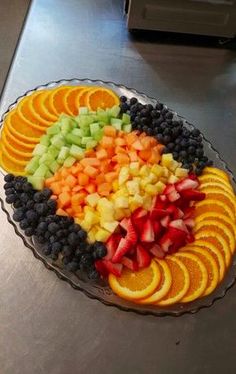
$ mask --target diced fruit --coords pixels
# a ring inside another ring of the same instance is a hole
[[[152,223],[150,219],[147,219],[144,224],[143,227],[143,231],[141,233],[140,240],[143,242],[153,242],[155,239],[154,231],[153,228]]]
[[[120,241],[115,253],[115,254],[112,259],[112,262],[115,263],[119,263],[124,255],[130,250],[133,244],[132,242],[124,238],[123,237]]]
[[[137,260],[138,266],[139,268],[143,268],[149,266],[149,265],[151,261],[151,257],[147,251],[139,244],[137,246]]]

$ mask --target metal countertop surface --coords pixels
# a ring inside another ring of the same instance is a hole
[[[7,221],[5,214],[0,212],[1,235],[0,258],[0,374],[70,374],[74,373],[145,374],[149,373],[172,374],[178,372],[196,374],[222,373],[233,374],[236,370],[235,356],[236,346],[236,286],[228,291],[225,297],[210,308],[202,310],[196,314],[179,317],[166,317],[160,318],[123,312],[113,307],[108,307],[95,300],[91,300],[62,281],[44,267],[23,244],[20,238],[15,235],[13,228]],[[32,4],[1,99],[0,114],[19,96],[38,85],[65,78],[92,78],[124,84],[158,98],[200,128],[221,154],[235,174],[236,144],[236,53],[230,50],[199,46],[172,45],[159,42],[149,42],[130,36],[125,26],[125,20],[122,15],[122,1],[93,0],[35,0]]]

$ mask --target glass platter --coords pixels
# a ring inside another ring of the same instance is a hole
[[[113,306],[125,311],[132,311],[143,315],[166,316],[179,316],[186,313],[195,313],[203,308],[209,307],[217,300],[223,298],[229,288],[231,288],[235,282],[236,276],[236,260],[233,256],[232,262],[223,280],[213,293],[206,297],[204,297],[190,303],[173,305],[168,307],[160,307],[144,305],[139,305],[122,299],[114,294],[105,282],[95,283],[89,280],[81,273],[74,274],[62,269],[60,262],[54,262],[43,254],[40,246],[32,239],[25,236],[16,223],[12,221],[13,208],[9,205],[5,203],[4,188],[3,190],[5,172],[0,169],[0,198],[2,210],[6,213],[8,221],[13,225],[16,234],[21,237],[26,247],[32,250],[35,257],[43,262],[46,268],[53,271],[61,279],[67,282],[75,289],[81,291],[86,295],[92,299],[96,299],[108,306]],[[155,104],[157,100],[135,90],[127,87],[110,82],[106,82],[98,80],[80,79],[72,79],[70,80],[62,80],[39,86],[34,89],[27,92],[13,103],[3,115],[1,119],[0,126],[2,127],[4,119],[8,112],[14,108],[22,98],[38,90],[47,89],[57,87],[64,85],[96,85],[109,87],[115,91],[118,95],[124,95],[130,98],[134,96],[142,103],[148,103]],[[214,166],[218,167],[226,171],[230,176],[234,189],[236,189],[236,184],[231,171],[212,144],[202,134],[204,141],[204,149],[207,156],[214,161]],[[183,120],[186,127],[191,129],[195,127],[184,118],[173,111],[174,115]]]

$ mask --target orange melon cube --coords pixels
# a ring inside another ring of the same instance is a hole
[[[88,176],[92,178],[95,178],[98,172],[96,168],[92,166],[89,165],[84,168],[84,173]]]
[[[117,134],[117,131],[115,127],[111,126],[107,126],[109,125],[103,127],[103,131],[104,135],[109,137],[116,138]]]

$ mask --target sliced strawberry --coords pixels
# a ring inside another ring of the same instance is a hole
[[[147,210],[144,209],[140,207],[141,208],[136,209],[132,214],[132,218],[134,222],[137,218],[138,219],[142,218],[148,214]]]
[[[160,195],[159,196],[161,202],[166,202],[167,200],[167,199],[166,195],[162,195],[164,194]]]
[[[134,221],[132,217],[132,220],[133,226],[135,230],[138,234],[139,236],[142,233],[144,224],[146,222],[147,218],[145,217],[137,219]]]
[[[173,191],[167,195],[167,197],[170,202],[174,202],[180,199],[180,194],[175,190]]]
[[[170,238],[169,233],[168,231],[166,234],[165,233],[161,239],[160,239],[158,244],[162,247],[161,248],[164,252],[168,252],[168,251],[170,247],[173,243],[173,240]]]
[[[149,251],[152,247],[153,246],[153,242],[142,242],[142,246],[145,250]]]
[[[193,234],[191,233],[189,233],[186,238],[186,241],[189,243],[191,243],[195,241],[195,238]]]
[[[153,220],[161,218],[167,215],[167,211],[165,209],[161,209],[155,208],[150,212],[150,216],[151,220]]]
[[[188,234],[188,230],[185,224],[182,219],[177,219],[179,220],[174,220],[170,222],[169,227],[171,227],[177,229],[186,233],[187,234]]]
[[[205,193],[197,191],[197,190],[192,189],[189,189],[181,191],[181,197],[185,199],[186,200],[190,201],[191,200],[196,201],[200,201],[205,199]]]
[[[165,255],[164,251],[162,249],[158,244],[154,244],[150,249],[150,251],[154,257],[161,258],[163,258]]]
[[[129,219],[125,217],[125,218],[122,219],[120,223],[120,225],[124,230],[128,231],[128,229]]]
[[[166,216],[160,220],[161,226],[165,227],[166,228],[167,228],[171,220],[170,216],[168,215]]]
[[[133,271],[137,271],[139,268],[138,263],[136,261],[129,258],[125,256],[122,259],[121,263],[126,267],[131,270]]]
[[[147,251],[139,244],[137,246],[137,260],[138,266],[139,268],[143,268],[149,266],[149,265],[151,261],[151,257]]]
[[[188,208],[184,210],[184,214],[183,219],[192,218],[194,217],[195,208],[193,205],[192,207],[188,207]]]
[[[179,192],[190,189],[196,189],[199,185],[198,181],[190,178],[186,178],[178,182],[177,182],[175,186],[176,186],[176,190]]]
[[[150,219],[148,219],[144,222],[141,234],[140,239],[142,242],[153,242],[155,239],[155,237],[152,222]]]
[[[194,219],[190,218],[186,218],[188,219],[184,219],[183,221],[186,226],[190,228],[193,228],[195,224],[195,223]]]
[[[107,253],[105,257],[103,258],[106,260],[111,260],[113,257],[115,253],[120,241],[122,237],[121,234],[117,234],[115,233],[110,236],[106,243]]]
[[[174,248],[174,251],[179,248],[185,244],[186,236],[187,236],[186,233],[180,230],[170,227],[166,233],[164,235],[159,242],[159,243],[161,247],[164,252],[171,252]]]
[[[104,260],[96,260],[95,263],[95,267],[98,272],[101,276],[105,278],[106,277],[108,276],[108,271],[105,265],[104,264]]]
[[[170,184],[166,185],[166,186],[163,192],[164,195],[167,195],[171,193],[176,190],[175,185],[173,184]]]
[[[110,273],[111,273],[118,277],[122,276],[121,275],[122,270],[123,266],[122,264],[115,264],[108,260],[102,260],[103,263],[105,267],[109,274]]]
[[[183,211],[179,209],[179,208],[172,204],[170,204],[166,210],[166,212],[168,212],[173,218],[174,219],[178,219],[183,217],[184,215]]]
[[[119,243],[119,245],[112,259],[112,262],[115,263],[119,263],[124,255],[128,252],[130,251],[133,246],[133,243],[125,238],[122,238]]]
[[[158,197],[164,196],[162,197],[166,199],[163,201],[160,199],[159,198],[157,199],[156,200],[154,208],[159,209],[165,210],[166,206],[168,202],[167,203],[167,199],[165,195],[161,195]]]
[[[125,237],[125,239],[126,239],[132,243],[133,244],[135,244],[137,240],[137,234],[134,227],[131,219],[129,217],[127,224],[127,233]]]
[[[162,229],[161,225],[159,221],[153,221],[152,223],[155,236],[156,237],[160,234]]]
[[[200,182],[197,176],[195,176],[197,175],[193,173],[189,173],[188,175],[188,179],[189,178],[193,180],[196,180],[200,185]]]

